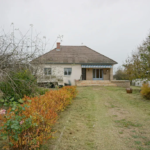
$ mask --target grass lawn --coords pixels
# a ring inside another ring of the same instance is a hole
[[[140,96],[139,89],[133,87],[133,94],[127,94],[124,88],[114,87],[78,87],[78,95],[71,105],[68,108],[68,109],[61,113],[58,121],[54,128],[57,132],[54,134],[54,138],[48,141],[48,144],[44,145],[42,149],[45,150],[49,149],[54,150],[150,150],[150,101],[144,99]]]

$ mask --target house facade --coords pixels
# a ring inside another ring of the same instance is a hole
[[[96,81],[109,81],[113,80],[113,66],[118,63],[117,62],[97,52],[86,46],[64,46],[59,44],[61,43],[57,43],[56,48],[41,56],[33,60],[32,60],[31,64],[36,68],[38,68],[37,71],[37,76],[38,74],[37,81],[39,83],[45,83],[56,82],[60,85],[68,84],[75,85],[77,81],[81,80]]]

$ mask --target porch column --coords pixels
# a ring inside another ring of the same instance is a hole
[[[113,65],[111,69],[110,67],[110,80],[113,80]]]

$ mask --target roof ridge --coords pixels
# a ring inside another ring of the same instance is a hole
[[[59,45],[62,46],[85,46],[86,48],[86,45]]]

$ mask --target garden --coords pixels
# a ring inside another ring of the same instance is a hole
[[[1,137],[0,141],[2,141],[0,145],[1,148],[6,149],[13,150],[17,150],[40,149],[40,147],[50,139],[51,139],[54,132],[52,129],[56,122],[58,118],[60,112],[64,110],[72,101],[76,96],[77,92],[76,87],[72,86],[55,89],[55,90],[46,89],[38,87],[36,81],[35,77],[31,74],[29,70],[20,70],[17,72],[12,72],[9,77],[6,77],[4,81],[0,83],[0,90],[2,91],[0,101],[1,105],[0,114],[0,129]]]

